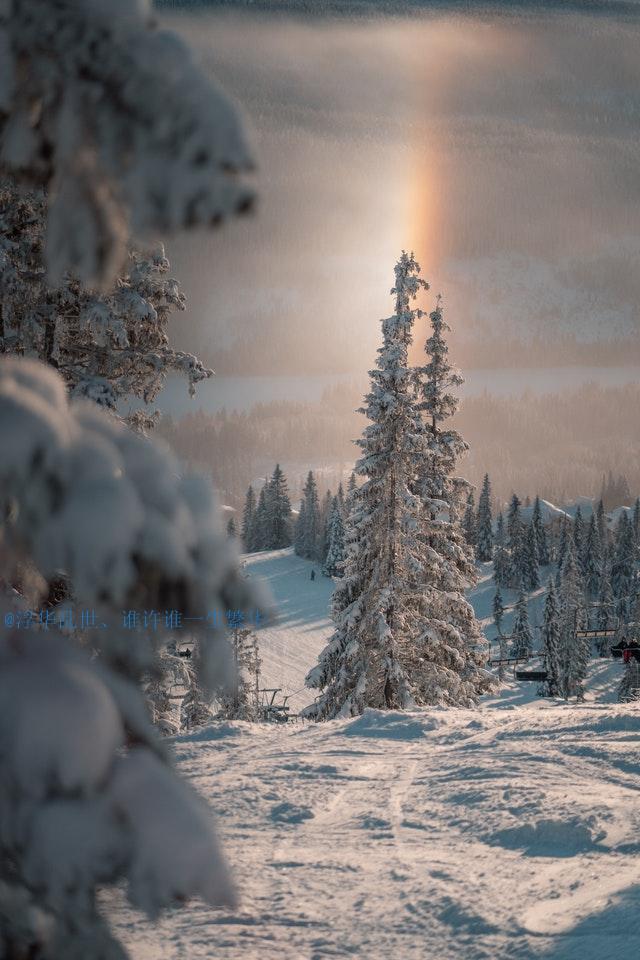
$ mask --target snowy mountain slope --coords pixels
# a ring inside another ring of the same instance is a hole
[[[274,624],[258,630],[262,668],[262,687],[279,687],[289,696],[292,709],[295,713],[313,700],[313,692],[304,688],[304,677],[331,635],[330,604],[333,581],[322,576],[318,565],[297,556],[289,549],[248,554],[243,557],[246,573],[264,582],[273,596],[278,610],[278,619]],[[492,617],[492,604],[494,593],[491,562],[480,566],[478,583],[469,596],[486,636],[492,643],[492,656],[497,656],[496,632]],[[614,703],[621,672],[620,662],[593,660],[586,686],[587,699]],[[541,576],[543,586],[529,597],[528,610],[537,650],[539,646],[538,628],[541,624],[548,576],[543,569]],[[508,680],[504,695],[524,703],[536,698],[536,685],[519,683],[513,691]],[[517,596],[515,591],[503,590],[505,613],[503,631],[508,634],[511,628]],[[316,572],[316,580],[310,581],[310,573],[313,568]]]
[[[178,766],[213,807],[242,899],[236,912],[210,910],[197,902],[164,918],[155,929],[113,897],[104,904],[136,960],[201,960],[214,956],[223,960],[327,960],[338,957],[378,960],[608,960],[639,955],[640,941],[637,919],[640,902],[639,713],[632,706],[560,705],[542,702],[515,710],[433,710],[412,714],[368,712],[356,720],[271,727],[237,723],[211,727],[174,741]]]
[[[437,709],[405,714],[370,711],[356,720],[281,725],[216,724],[173,740],[177,765],[211,805],[238,885],[240,904],[235,912],[214,911],[196,902],[163,918],[155,928],[131,910],[120,896],[105,896],[104,905],[135,960],[241,960],[327,960],[338,957],[389,960],[614,960],[638,955],[640,944],[637,916],[640,905],[640,761],[640,713],[637,706],[612,703],[621,668],[617,662],[593,660],[585,705],[538,699],[535,685],[510,681],[475,710]],[[246,556],[247,572],[266,581],[280,607],[280,622],[259,631],[265,681],[295,692],[331,631],[328,606],[332,583],[325,578],[308,579],[312,564],[284,550]],[[489,636],[493,588],[487,563],[472,598]],[[530,602],[532,622],[543,601],[542,589]],[[296,706],[309,700],[304,691],[293,698]]]
[[[333,591],[333,581],[321,575],[320,565],[296,556],[291,548],[281,550],[247,554],[242,557],[245,571],[250,577],[257,577],[266,585],[274,599],[278,615],[275,623],[258,630],[262,668],[262,687],[280,687],[290,698],[289,702],[294,713],[312,701],[314,692],[304,688],[304,678],[331,634],[332,627],[329,615],[330,598]],[[313,568],[316,574],[314,582],[309,578]]]

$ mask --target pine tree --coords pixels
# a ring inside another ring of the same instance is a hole
[[[502,661],[506,656],[506,642],[502,634],[502,625],[505,611],[499,585],[497,585],[494,595],[492,606],[493,616],[498,636],[499,654],[499,660]],[[503,681],[505,673],[504,665],[501,661],[498,665],[498,679]]]
[[[561,572],[560,607],[560,649],[561,671],[561,695],[567,700],[574,696],[580,700],[584,699],[583,685],[586,677],[590,655],[590,640],[586,638],[578,638],[575,631],[585,629],[587,621],[584,593],[584,583],[576,560],[573,539],[568,539],[565,557]]]
[[[570,521],[568,515],[565,514],[563,517],[560,530],[560,538],[556,558],[559,571],[564,564],[565,557],[567,552],[569,540],[571,535],[570,528]]]
[[[87,397],[115,414],[125,401],[140,400],[147,405],[154,402],[165,383],[168,373],[178,373],[188,377],[190,395],[194,395],[196,383],[213,375],[195,356],[171,348],[168,343],[169,322],[174,312],[185,310],[185,299],[176,280],[169,277],[169,263],[161,246],[146,254],[133,250],[129,254],[126,272],[104,293],[84,288],[75,277],[67,274],[54,288],[47,283],[43,266],[47,201],[42,191],[23,193],[8,178],[0,181],[0,297],[3,305],[0,329],[0,353],[13,353],[42,360],[60,372],[73,399]],[[126,417],[131,426],[143,432],[154,426],[159,415],[137,410]]]
[[[261,551],[267,549],[271,549],[270,542],[270,532],[268,526],[268,515],[267,496],[269,488],[269,481],[267,480],[262,486],[258,497],[258,501],[254,517],[253,548],[254,551]]]
[[[303,496],[300,502],[299,510],[294,529],[294,553],[299,556],[304,556],[306,529],[306,498]]]
[[[493,578],[496,586],[507,587],[510,581],[510,557],[505,545],[504,519],[501,512],[497,516],[497,521],[495,543],[493,554]]]
[[[281,549],[290,545],[291,541],[290,525],[291,509],[286,479],[278,463],[266,487],[265,496],[265,511],[266,549]],[[307,521],[307,530],[310,528]]]
[[[532,522],[527,529],[523,553],[524,580],[527,589],[531,591],[536,590],[540,587],[540,582],[538,564],[538,546],[535,526]]]
[[[345,515],[345,496],[342,482],[340,482],[338,486],[337,496],[340,512],[344,521]]]
[[[310,559],[316,560],[320,559],[321,541],[321,520],[317,487],[313,473],[309,470],[303,492],[303,501],[304,505],[303,518],[304,525],[302,529],[301,556]]]
[[[602,576],[602,554],[596,518],[592,512],[589,522],[583,548],[582,563],[582,568],[585,581],[585,588],[589,597],[596,598],[600,591]]]
[[[522,582],[526,587],[528,583],[531,572],[529,568],[529,555],[526,530],[522,523],[519,523],[513,527],[513,532],[510,538],[510,548],[508,568],[508,584],[516,590]]]
[[[532,516],[532,523],[535,529],[538,553],[538,562],[540,566],[546,566],[550,564],[551,560],[547,535],[542,516],[541,504],[539,496],[536,496]]]
[[[260,658],[258,641],[256,633],[238,623],[232,623],[229,641],[231,647],[233,668],[233,676],[231,684],[217,690],[218,709],[215,715],[215,720],[234,720],[257,721],[261,716],[260,689],[260,678],[262,662]]]
[[[603,554],[608,545],[609,539],[606,518],[603,501],[601,498],[597,504],[596,513],[596,521],[598,529],[598,534]]]
[[[523,588],[521,587],[515,609],[515,615],[512,633],[512,656],[520,658],[529,658],[533,652],[533,639],[530,627],[529,621],[526,595]]]
[[[507,531],[509,542],[510,548],[522,524],[520,509],[521,509],[521,502],[516,493],[513,493],[509,506],[507,517]]]
[[[612,567],[612,587],[614,595],[617,599],[630,595],[634,571],[634,547],[633,526],[624,510],[620,515],[616,530],[615,545],[615,550]]]
[[[234,539],[237,537],[237,532],[236,525],[234,517],[230,517],[227,523],[227,534],[229,538]]]
[[[560,695],[562,684],[561,655],[561,635],[559,606],[553,578],[549,578],[547,594],[545,604],[542,631],[542,658],[547,675],[543,691],[545,696],[556,697]]]
[[[618,687],[618,701],[623,703],[628,702],[636,702],[640,700],[640,664],[634,657],[626,664],[623,676]]]
[[[462,527],[467,543],[471,546],[475,546],[477,535],[475,501],[472,489],[467,496],[466,506],[462,523]]]
[[[415,704],[472,703],[490,680],[481,668],[484,661],[483,640],[471,607],[462,595],[465,584],[473,580],[474,566],[467,552],[459,526],[448,519],[459,491],[449,475],[463,442],[454,431],[440,429],[441,422],[455,410],[455,400],[447,390],[460,380],[448,365],[443,335],[445,327],[440,303],[431,315],[433,334],[426,343],[432,362],[414,372],[407,366],[413,321],[422,311],[411,309],[411,302],[425,285],[414,258],[404,253],[396,266],[395,315],[383,321],[383,344],[378,353],[377,368],[370,372],[371,386],[363,411],[370,421],[359,444],[363,453],[355,468],[365,482],[350,493],[350,511],[347,523],[345,576],[335,591],[333,605],[335,633],[307,678],[307,684],[323,691],[305,714],[316,719],[358,714],[366,707],[401,708]]]
[[[581,567],[584,551],[584,544],[585,536],[584,521],[580,505],[578,505],[576,511],[573,523],[573,537],[576,560]]]
[[[329,577],[338,577],[342,576],[345,557],[345,541],[344,526],[339,499],[334,496],[329,522],[329,533],[327,553],[322,573]]]
[[[324,566],[326,560],[329,548],[331,518],[334,498],[331,494],[331,490],[327,490],[322,505],[320,513],[320,535],[318,543],[317,557]]]
[[[477,529],[477,542],[476,551],[477,557],[480,562],[487,562],[492,559],[493,545],[494,540],[492,526],[491,495],[491,488],[488,474],[485,474],[481,492],[478,503],[478,508],[476,525]]]
[[[247,552],[251,552],[256,549],[255,543],[256,539],[256,502],[255,493],[252,485],[249,485],[247,492],[243,512],[241,536],[244,548]]]

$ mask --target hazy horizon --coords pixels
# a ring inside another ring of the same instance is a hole
[[[471,14],[439,8],[429,14],[349,20],[186,11],[162,13],[195,44],[206,63],[245,111],[258,162],[256,181],[260,198],[257,215],[217,236],[202,234],[168,244],[172,266],[188,298],[188,312],[175,323],[175,341],[211,360],[239,341],[236,367],[264,365],[264,372],[366,370],[372,365],[379,336],[379,318],[391,312],[392,267],[402,247],[415,249],[433,293],[443,292],[454,345],[464,342],[467,365],[484,340],[524,342],[534,336],[552,345],[565,334],[580,342],[634,337],[638,330],[640,178],[640,60],[637,55],[640,24],[617,4],[598,4],[598,16],[574,12],[560,16],[518,3],[516,12]]]

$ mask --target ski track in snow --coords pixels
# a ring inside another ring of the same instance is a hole
[[[510,683],[475,710],[431,710],[406,714],[369,711],[357,719],[314,725],[298,722],[282,727],[233,723],[209,727],[173,741],[179,770],[209,802],[236,878],[241,904],[234,914],[194,902],[152,924],[132,911],[121,896],[105,896],[104,906],[134,959],[323,960],[336,957],[391,960],[609,960],[640,955],[640,761],[640,709],[613,703],[620,667],[607,661],[593,661],[587,704],[576,706],[536,699],[534,685]],[[332,584],[323,578],[309,581],[311,564],[284,550],[249,557],[248,573],[267,578],[281,610],[280,622],[259,632],[266,684],[296,692],[330,632],[327,607]],[[481,580],[473,598],[479,617],[492,591]],[[309,692],[297,695],[295,708],[309,701]]]

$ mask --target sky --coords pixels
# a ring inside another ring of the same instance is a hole
[[[379,338],[379,319],[392,311],[393,266],[402,248],[414,249],[434,295],[441,292],[455,337],[477,343],[492,339],[540,337],[550,342],[567,331],[584,340],[613,338],[637,333],[640,274],[637,267],[640,250],[640,20],[631,4],[597,4],[597,15],[521,4],[508,13],[464,12],[461,5],[434,4],[432,10],[393,17],[383,13],[352,18],[274,16],[213,10],[162,12],[162,19],[189,38],[203,61],[243,110],[257,163],[258,209],[247,222],[230,224],[217,234],[199,234],[167,244],[174,272],[182,283],[190,305],[174,334],[177,345],[214,358],[225,346],[241,373],[244,358],[265,373],[360,371],[370,366]]]

